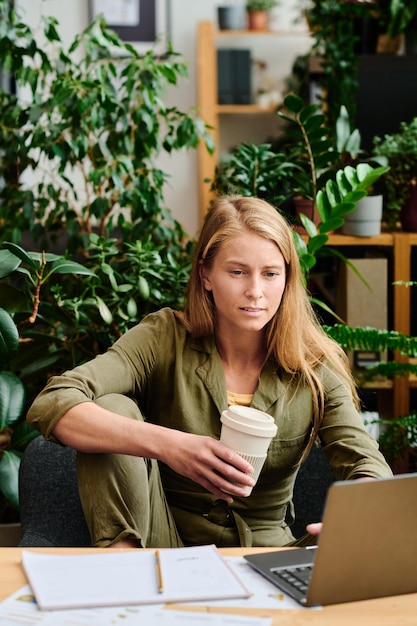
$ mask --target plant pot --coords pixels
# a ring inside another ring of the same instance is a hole
[[[294,209],[295,215],[297,222],[294,227],[297,232],[302,235],[306,235],[307,234],[305,229],[302,225],[299,216],[301,212],[303,214],[315,223],[316,227],[320,222],[320,217],[316,209],[314,217],[314,221],[312,218],[313,208],[313,202],[309,199],[305,198],[301,196],[295,196],[293,199]]]
[[[404,206],[401,211],[400,217],[402,229],[407,232],[417,232],[417,184],[411,184],[410,187],[410,192],[408,200]]]
[[[376,195],[374,196],[366,196],[357,202],[355,210],[345,216],[345,222],[342,228],[342,233],[346,235],[367,237],[379,235],[381,232],[381,226],[383,206],[383,195]]]
[[[22,531],[21,524],[18,522],[14,523],[0,523],[0,546],[5,547],[16,547],[18,546],[22,536]]]
[[[218,25],[220,30],[244,30],[246,27],[246,10],[244,5],[240,6],[219,6],[217,10],[218,16]]]
[[[248,13],[248,28],[251,30],[263,31],[268,30],[268,15],[267,11],[255,11]]]

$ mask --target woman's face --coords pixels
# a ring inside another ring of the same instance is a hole
[[[245,233],[233,238],[220,248],[211,268],[202,267],[201,275],[205,289],[212,292],[216,313],[216,328],[221,330],[260,332],[276,313],[280,305],[286,282],[285,261],[276,244],[255,234]]]

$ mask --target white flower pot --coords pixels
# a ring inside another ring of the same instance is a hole
[[[355,210],[345,216],[345,222],[342,228],[342,233],[347,235],[369,237],[381,234],[381,227],[383,204],[383,195],[377,195],[375,196],[366,196],[357,202]]]

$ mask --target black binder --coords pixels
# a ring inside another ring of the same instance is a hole
[[[218,99],[218,104],[250,104],[252,100],[251,51],[246,49],[230,49],[220,48],[217,51]]]

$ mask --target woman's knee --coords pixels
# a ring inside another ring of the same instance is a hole
[[[142,414],[136,402],[131,398],[121,394],[112,393],[101,396],[95,400],[96,404],[105,409],[123,416],[139,420],[143,420]]]

